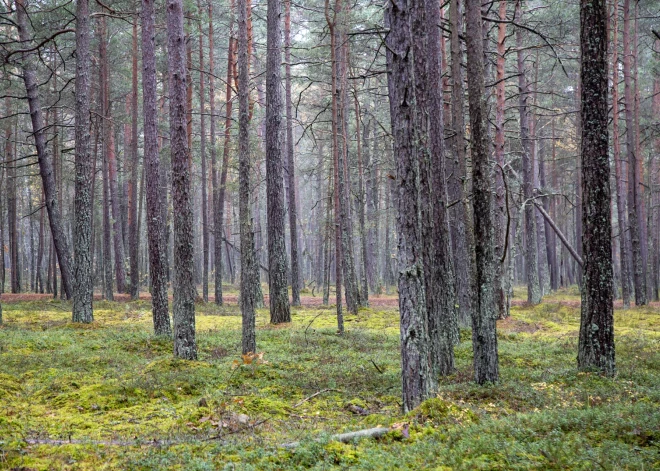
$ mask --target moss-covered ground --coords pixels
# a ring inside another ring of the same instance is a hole
[[[357,469],[624,469],[637,470],[660,469],[660,315],[657,306],[615,311],[618,376],[611,378],[576,370],[579,299],[575,294],[563,292],[547,297],[539,307],[514,306],[511,318],[498,323],[501,383],[483,388],[472,384],[470,332],[462,332],[462,342],[456,349],[457,373],[442,380],[439,395],[408,415],[401,414],[397,310],[384,303],[346,318],[346,335],[336,336],[333,307],[316,306],[294,308],[292,325],[269,326],[267,310],[258,311],[258,358],[241,358],[239,307],[198,306],[197,327],[200,361],[173,361],[170,341],[152,337],[149,302],[118,303],[96,302],[93,325],[72,325],[68,303],[45,300],[3,304],[5,324],[0,327],[0,469],[33,470],[60,469],[202,470]],[[330,434],[396,424],[395,430],[381,439],[348,444],[329,441]],[[278,445],[299,440],[300,446],[286,450]]]

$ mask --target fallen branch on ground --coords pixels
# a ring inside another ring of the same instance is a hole
[[[354,440],[365,438],[380,438],[390,431],[390,428],[380,427],[374,428],[340,434],[333,435],[329,438],[333,441],[338,441],[344,443],[348,443]],[[293,442],[285,444],[279,446],[283,448],[295,448],[300,445],[300,442]]]

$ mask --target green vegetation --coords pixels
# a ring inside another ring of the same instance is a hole
[[[197,326],[200,360],[195,362],[173,360],[171,341],[152,337],[149,303],[95,303],[95,324],[83,326],[70,323],[70,305],[59,301],[4,304],[5,323],[0,329],[0,469],[132,469],[239,470],[288,469],[660,469],[660,316],[656,306],[615,312],[618,374],[614,379],[575,370],[580,298],[564,291],[533,308],[513,307],[511,318],[499,323],[501,384],[481,388],[472,383],[470,332],[462,332],[463,341],[457,348],[457,373],[442,380],[439,395],[405,416],[400,410],[400,379],[397,314],[395,308],[368,309],[346,319],[347,334],[336,336],[334,310],[324,306],[293,309],[293,324],[270,327],[266,310],[257,313],[259,357],[240,357],[240,315],[237,307],[198,306]],[[384,438],[349,444],[328,441],[333,434],[379,426],[393,426],[393,431]],[[285,449],[277,446],[300,440],[297,448]]]

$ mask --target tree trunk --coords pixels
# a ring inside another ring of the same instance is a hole
[[[388,86],[392,129],[394,140],[394,151],[397,173],[397,225],[399,237],[399,248],[398,252],[399,272],[398,287],[399,293],[401,353],[403,383],[402,390],[404,412],[411,410],[433,394],[437,385],[430,363],[430,348],[428,332],[422,241],[419,156],[415,145],[415,107],[414,64],[411,50],[413,46],[410,32],[411,8],[406,0],[392,0],[386,11],[386,27],[390,27],[387,38]]]
[[[269,0],[267,12],[267,46],[266,83],[266,175],[267,199],[269,288],[270,322],[276,324],[291,321],[287,282],[287,261],[285,239],[285,215],[283,187],[283,168],[281,130],[282,107],[281,84],[281,34],[280,15],[281,5],[280,0]]]
[[[473,360],[475,380],[478,384],[498,381],[499,375],[496,327],[497,311],[494,298],[495,294],[494,237],[492,214],[490,174],[486,127],[487,113],[485,106],[485,95],[481,9],[481,2],[477,0],[466,0],[467,75],[468,79],[469,106],[472,152],[472,166],[476,272],[475,277],[476,283],[475,304],[472,320],[472,336],[474,356]]]
[[[459,312],[459,321],[462,327],[467,327],[470,323],[473,301],[473,285],[474,269],[473,258],[470,254],[474,243],[469,210],[470,202],[465,196],[465,190],[464,186],[467,179],[466,154],[465,149],[464,94],[463,76],[461,66],[463,55],[460,36],[462,35],[462,9],[460,0],[451,0],[450,6],[451,32],[451,66],[452,90],[451,105],[452,109],[451,134],[452,157],[447,167],[448,183],[448,196],[453,204],[450,209],[450,223],[453,255],[455,262],[456,284],[456,295]]]
[[[285,23],[284,37],[285,59],[285,83],[286,121],[286,137],[288,202],[290,239],[291,267],[292,306],[300,306],[300,265],[298,249],[297,214],[294,157],[292,100],[291,93],[291,0],[285,0]]]
[[[169,75],[171,160],[171,173],[174,239],[173,288],[174,356],[192,361],[197,358],[197,349],[195,335],[195,302],[196,292],[194,282],[193,214],[191,188],[191,166],[187,128],[187,87],[186,48],[183,21],[183,0],[167,0],[167,19]]]
[[[12,293],[20,293],[19,258],[18,231],[17,205],[16,164],[15,144],[13,142],[16,138],[13,132],[13,120],[7,120],[5,132],[5,164],[7,168],[7,225],[9,237],[9,264],[11,269],[10,276],[10,288]],[[10,101],[9,97],[5,97],[6,110],[7,116],[11,116]]]
[[[90,47],[89,4],[88,0],[79,0],[76,4],[76,33],[75,128],[75,167],[76,173],[75,186],[74,267],[73,322],[89,323],[93,321],[93,294],[92,261],[93,254],[91,250],[93,206],[92,191],[93,173],[93,164],[90,153],[90,72],[91,66]],[[38,261],[41,263],[41,252]]]
[[[340,156],[338,134],[338,103],[337,70],[338,66],[336,42],[336,31],[337,12],[336,7],[331,19],[329,4],[329,0],[325,1],[325,15],[329,30],[332,68],[331,76],[332,110],[332,138],[333,160],[334,206],[335,232],[335,275],[336,297],[336,312],[338,328],[338,334],[343,334],[344,330],[342,302],[343,264],[342,236],[341,199],[340,195],[344,188],[340,186]]]
[[[133,24],[132,63],[132,80],[131,103],[130,109],[132,113],[130,151],[130,170],[128,220],[129,244],[130,272],[130,294],[132,300],[137,300],[139,296],[140,275],[139,270],[139,230],[138,195],[138,170],[139,164],[138,143],[138,37],[137,18],[135,18]]]
[[[155,48],[155,21],[154,0],[142,0],[142,55],[143,71],[142,75],[144,138],[144,171],[146,183],[146,212],[152,305],[152,313],[155,335],[169,337],[172,333],[169,314],[169,303],[167,289],[168,268],[167,257],[166,231],[163,205],[166,201],[166,197],[162,196],[161,180],[163,171],[161,170],[158,144],[156,67]]]
[[[610,173],[608,153],[608,103],[607,96],[608,80],[607,57],[607,12],[605,0],[582,0],[580,9],[581,25],[581,40],[582,142],[581,151],[582,159],[583,229],[584,285],[582,293],[581,319],[579,336],[578,365],[580,369],[598,368],[608,375],[615,374],[615,359],[613,321],[612,254],[611,244]]]
[[[527,280],[527,302],[532,305],[539,304],[542,298],[538,267],[537,230],[533,201],[534,193],[532,161],[532,140],[530,134],[530,121],[528,101],[530,91],[528,82],[525,74],[523,42],[523,28],[517,28],[516,33],[517,61],[519,101],[520,131],[523,183],[525,234],[525,268]],[[521,0],[517,0],[515,17],[517,21],[521,21],[522,17]]]
[[[623,66],[626,133],[626,150],[628,166],[628,219],[632,248],[632,268],[635,292],[635,305],[647,305],[646,292],[646,270],[643,262],[641,220],[641,182],[639,178],[641,171],[636,153],[636,140],[634,118],[634,93],[632,81],[632,54],[630,32],[630,0],[624,0],[623,8],[624,14],[623,37]]]
[[[626,178],[623,174],[623,165],[621,153],[619,126],[619,89],[618,28],[619,13],[618,8],[619,0],[614,0],[613,10],[612,43],[612,136],[613,157],[615,166],[615,183],[617,207],[617,213],[619,236],[619,249],[622,299],[625,310],[630,307],[631,287],[631,278],[629,262],[630,256],[628,249],[630,243],[629,234],[626,228]]]
[[[57,201],[57,194],[53,172],[53,163],[47,149],[43,123],[43,115],[38,94],[38,83],[36,73],[30,62],[31,53],[23,53],[22,64],[24,85],[26,89],[34,139],[49,218],[54,245],[59,258],[62,281],[62,286],[67,298],[71,298],[73,294],[72,283],[71,255],[60,210],[60,206]],[[22,43],[26,45],[31,43],[31,36],[27,28],[28,17],[23,0],[16,0],[16,15],[19,37]]]
[[[439,40],[439,5],[437,1],[412,0],[410,4],[411,29],[416,34],[412,44],[415,96],[413,116],[414,120],[414,138],[419,166],[421,218],[421,237],[428,330],[433,375],[448,375],[454,371],[454,345],[459,339],[457,318],[455,314],[454,283],[450,237],[446,205],[447,197],[445,178],[444,132]]]
[[[209,299],[208,292],[209,244],[208,216],[207,177],[206,143],[205,111],[204,65],[203,36],[201,19],[198,24],[199,28],[199,89],[200,111],[200,131],[201,135],[200,140],[201,166],[202,232],[202,297],[204,302],[207,303]],[[198,12],[202,13],[201,2],[198,0]],[[214,145],[213,140],[210,144]]]
[[[241,273],[240,304],[242,316],[242,354],[256,352],[255,313],[255,305],[254,290],[249,286],[258,282],[258,265],[255,253],[253,228],[251,210],[251,200],[250,177],[252,169],[252,165],[249,144],[249,96],[247,10],[246,0],[238,0],[238,62],[239,134],[239,212],[241,259]],[[286,281],[286,269],[284,275]]]

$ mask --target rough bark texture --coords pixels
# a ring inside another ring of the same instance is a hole
[[[455,263],[456,287],[456,295],[459,312],[459,323],[466,328],[470,323],[474,298],[472,285],[474,267],[472,255],[473,237],[470,218],[469,201],[465,196],[465,188],[467,177],[465,143],[464,101],[464,89],[462,67],[461,63],[463,55],[461,42],[463,9],[461,0],[451,0],[450,7],[451,29],[451,70],[452,84],[451,107],[452,112],[451,127],[451,139],[452,153],[447,165],[448,185],[448,194],[452,204],[450,211],[450,222],[452,245]]]
[[[76,5],[76,69],[75,92],[76,105],[75,126],[75,183],[74,260],[73,321],[86,323],[93,322],[93,305],[92,255],[91,246],[93,203],[92,197],[93,165],[90,153],[90,72],[91,66],[90,49],[89,0],[77,0]]]
[[[289,218],[291,266],[292,305],[296,306],[300,306],[300,283],[301,279],[298,249],[297,214],[296,193],[296,185],[294,159],[293,126],[293,118],[291,90],[291,0],[285,0],[285,23],[284,36],[285,58],[285,80],[286,136],[287,171],[288,204]]]
[[[250,202],[251,194],[250,187],[251,159],[249,147],[249,97],[247,11],[246,0],[238,0],[238,65],[239,130],[239,213],[241,257],[241,276],[240,299],[242,318],[242,353],[256,352],[255,315],[255,305],[254,290],[250,288],[250,284],[258,283],[258,266],[255,253]]]
[[[442,112],[443,108],[440,68],[439,33],[438,25],[440,20],[438,1],[411,0],[411,31],[415,32],[415,38],[412,43],[415,95],[414,126],[417,157],[419,163],[421,224],[428,332],[430,344],[432,369],[435,374],[446,375],[451,374],[454,368],[453,344],[458,342],[458,321],[455,314],[454,283],[449,227],[446,207],[447,191],[445,184],[444,127]]]
[[[39,168],[45,196],[45,202],[49,217],[51,232],[60,267],[62,287],[67,298],[71,298],[73,294],[72,284],[73,278],[71,264],[71,255],[57,197],[52,159],[48,152],[46,137],[44,132],[43,115],[38,93],[38,82],[35,70],[32,62],[34,53],[22,53],[22,59],[23,79],[26,90],[34,140],[37,153]],[[28,29],[28,15],[25,8],[24,0],[16,0],[16,20],[19,37],[22,43],[27,45],[31,43],[31,35]]]
[[[193,221],[189,151],[187,135],[186,78],[186,50],[183,21],[183,7],[182,0],[167,0],[167,16],[170,110],[171,170],[174,237],[173,292],[174,348],[175,356],[185,359],[197,359],[197,350],[195,336],[195,288],[193,275],[194,263],[193,230]]]
[[[475,278],[476,282],[475,305],[472,317],[472,337],[474,356],[473,360],[475,380],[478,384],[498,381],[499,375],[496,326],[497,312],[495,303],[494,234],[492,215],[490,176],[486,127],[485,90],[484,79],[481,4],[480,0],[466,0],[467,71],[472,154],[472,163],[474,223],[476,266]]]
[[[267,11],[267,53],[266,76],[266,175],[267,197],[268,251],[270,322],[276,324],[291,321],[287,281],[287,261],[285,239],[285,219],[282,146],[282,117],[281,70],[281,33],[280,16],[281,4],[279,0],[269,0]]]
[[[607,12],[605,0],[582,0],[580,10],[581,28],[580,41],[581,45],[582,137],[582,152],[583,224],[584,232],[582,241],[584,262],[580,332],[579,336],[578,365],[581,369],[597,368],[610,375],[615,373],[615,357],[613,323],[612,256],[611,240],[610,173],[608,154],[608,103],[607,34]]]
[[[422,240],[419,163],[415,141],[414,121],[415,105],[414,67],[410,26],[410,5],[406,0],[390,1],[386,14],[386,24],[390,31],[387,37],[388,84],[392,129],[394,140],[394,151],[397,173],[397,226],[399,238],[398,254],[399,270],[398,288],[399,296],[403,410],[409,411],[431,396],[437,386],[431,369],[427,317]]]
[[[161,179],[160,159],[158,149],[156,68],[155,53],[155,39],[154,0],[142,0],[142,59],[143,69],[142,78],[143,100],[144,140],[144,162],[146,186],[146,212],[152,304],[152,311],[155,334],[161,336],[171,336],[171,328],[168,307],[167,280],[168,276],[164,211],[160,185]]]

